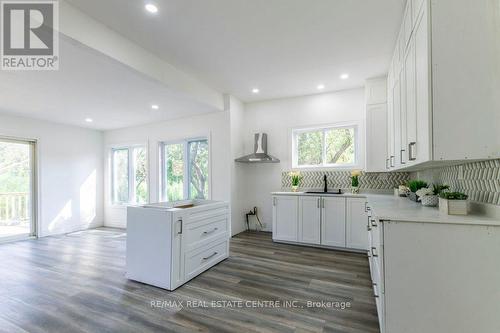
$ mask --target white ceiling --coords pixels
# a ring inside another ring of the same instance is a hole
[[[150,0],[160,8],[156,16],[144,11],[145,0],[67,0],[86,13],[177,67],[199,78],[220,91],[230,93],[247,102],[259,100],[317,93],[316,86],[321,83],[326,85],[326,92],[362,86],[365,79],[382,75],[387,72],[403,10],[405,0],[170,0]],[[350,73],[350,79],[343,81],[338,79],[341,73]],[[250,94],[253,87],[258,87],[262,92],[258,95]]]
[[[60,71],[0,71],[0,112],[102,130],[106,130],[177,118],[215,111],[186,97],[175,94],[164,85],[146,77],[120,63],[68,38],[60,38]],[[152,103],[160,106],[160,110],[151,110]],[[93,118],[93,123],[86,123],[85,118]]]

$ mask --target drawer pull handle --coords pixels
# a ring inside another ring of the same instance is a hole
[[[204,257],[203,260],[207,260],[213,257],[218,254],[218,252],[214,252],[213,254],[207,257]]]
[[[371,222],[371,226],[373,227],[377,227],[378,226],[376,222],[376,220],[372,219]]]
[[[378,257],[378,254],[375,253],[376,247],[372,247],[371,249],[371,253],[373,257]]]
[[[183,232],[183,221],[181,217],[178,221],[180,224],[180,232],[179,230],[178,234],[182,234]]]
[[[214,230],[208,231],[204,231],[203,234],[207,235],[205,234],[210,234],[218,230],[217,226],[216,228],[212,229]]]

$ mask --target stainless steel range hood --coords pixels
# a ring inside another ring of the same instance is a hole
[[[254,139],[254,153],[235,159],[236,162],[247,163],[279,163],[280,160],[272,156],[267,154],[267,134],[263,133],[256,133]]]

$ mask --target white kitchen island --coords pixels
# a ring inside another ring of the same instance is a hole
[[[227,202],[204,200],[192,200],[188,201],[151,204],[138,207],[127,207],[126,278],[166,289],[173,290],[228,257],[229,251],[230,226],[229,219],[229,207]]]

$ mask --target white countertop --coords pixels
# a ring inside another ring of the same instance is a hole
[[[345,197],[366,198],[372,211],[372,216],[385,220],[407,222],[440,223],[478,225],[483,225],[500,226],[500,219],[487,216],[473,212],[466,216],[452,215],[442,214],[437,207],[428,207],[422,206],[420,202],[414,202],[406,198],[397,197],[393,195],[365,193],[355,194],[350,193],[340,194],[309,193],[301,192],[272,192],[272,195],[318,196],[330,196]]]
[[[372,210],[372,215],[380,219],[385,220],[408,222],[446,223],[451,224],[464,224],[493,225],[500,226],[500,219],[493,218],[471,212],[470,214],[465,216],[442,214],[437,207],[426,207],[419,203],[412,201],[407,198],[402,198],[392,195],[385,195],[369,194],[366,195],[369,206]]]
[[[349,197],[366,198],[367,195],[363,193],[359,194],[355,194],[349,193],[350,192],[340,194],[324,193],[316,193],[296,192],[288,192],[285,191],[281,192],[271,192],[272,195],[279,195],[300,196],[318,196],[339,197]]]

